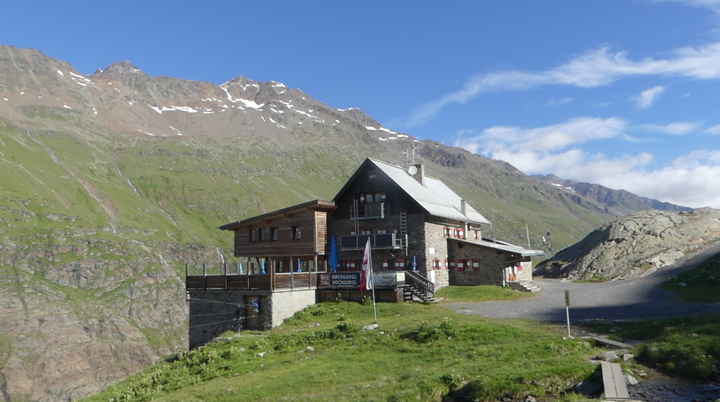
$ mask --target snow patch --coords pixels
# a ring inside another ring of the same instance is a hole
[[[183,136],[183,134],[178,130],[172,126],[168,126],[171,127],[169,128],[177,132],[177,136]]]
[[[93,113],[96,117],[98,114],[98,112],[96,108],[93,108]]]
[[[72,109],[72,107],[68,106],[70,105],[64,104],[63,107],[67,109]]]
[[[392,141],[405,138],[408,138],[408,135],[404,134],[397,134],[396,136],[386,137],[388,138],[383,138],[379,137],[378,139],[381,141],[385,142],[388,141]]]
[[[170,107],[158,107],[147,104],[149,105],[147,106],[154,110],[159,114],[163,114],[163,112],[170,111],[180,111],[190,113],[195,113],[199,112],[197,110],[187,106],[176,106],[174,105]]]
[[[84,76],[71,72],[69,72],[73,81],[82,86],[87,86],[93,83],[92,82],[92,81]]]
[[[266,104],[258,104],[254,101],[247,100],[238,98],[233,98],[231,94],[229,92],[226,87],[219,87],[226,93],[227,97],[228,100],[234,103],[238,103],[239,102],[243,104],[245,106],[259,110]]]
[[[8,98],[4,98],[3,97],[4,101],[9,101],[9,99]]]
[[[60,70],[58,68],[57,72],[59,75],[64,77],[64,73]]]

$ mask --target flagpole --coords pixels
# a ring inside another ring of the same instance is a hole
[[[375,275],[373,274],[371,269],[371,283],[373,283],[372,290],[373,307],[374,317],[374,323],[377,323],[377,312],[376,308],[375,295],[374,280],[373,276]]]
[[[368,238],[363,255],[363,259],[360,291],[372,290],[373,307],[374,317],[374,322],[377,323],[377,313],[375,297],[375,293],[373,277],[374,275],[372,265],[371,249],[371,245],[370,238]]]

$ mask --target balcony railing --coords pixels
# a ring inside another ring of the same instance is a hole
[[[354,220],[377,219],[383,219],[389,216],[389,204],[382,202],[384,203],[379,203],[359,204],[351,206],[351,219]]]
[[[387,234],[353,235],[345,236],[340,236],[340,246],[343,251],[363,250],[366,244],[368,239],[370,239],[371,249],[400,249],[402,245],[401,243],[401,239],[396,233],[389,233]]]

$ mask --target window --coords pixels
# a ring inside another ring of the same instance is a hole
[[[299,227],[292,227],[292,238],[293,240],[297,240],[301,239],[301,228]]]
[[[275,241],[279,240],[279,232],[278,228],[270,228],[270,239],[271,241]]]
[[[369,171],[368,174],[368,182],[375,182],[377,179],[377,172],[375,171]]]
[[[259,241],[266,241],[266,233],[265,229],[261,229],[263,228],[259,229],[258,228],[259,236]]]
[[[251,229],[250,232],[250,242],[257,242],[258,240],[258,229]]]

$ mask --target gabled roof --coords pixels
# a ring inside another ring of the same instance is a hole
[[[424,186],[412,176],[403,168],[373,159],[367,158],[333,199],[338,200],[365,167],[369,165],[381,171],[386,175],[406,193],[413,200],[430,215],[470,223],[490,225],[489,221],[466,202],[464,216],[461,211],[462,198],[453,191],[437,178],[425,176]]]
[[[507,253],[520,255],[523,257],[544,256],[544,252],[540,250],[525,249],[525,248],[505,242],[493,239],[484,238],[480,241],[467,240],[455,238],[448,238],[448,240],[475,245],[488,248]]]
[[[219,227],[222,230],[236,230],[248,224],[276,219],[308,210],[322,210],[329,211],[335,208],[335,203],[331,201],[321,200],[320,199],[311,201],[291,206],[286,208],[251,217],[244,220],[226,224]]]

